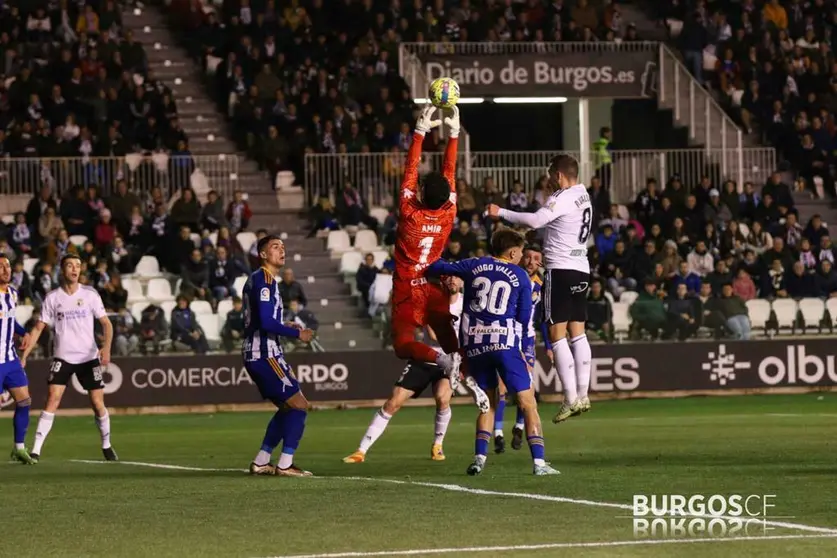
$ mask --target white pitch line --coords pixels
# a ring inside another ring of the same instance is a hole
[[[478,495],[506,497],[580,505],[628,510],[634,510],[631,505],[582,499],[578,499],[540,494],[498,491],[474,488],[453,484],[446,484],[416,481],[404,481],[393,479],[348,476],[350,477],[311,477],[311,479],[342,480],[417,486]],[[127,465],[163,469],[190,471],[199,472],[203,471],[216,472],[248,472],[242,469],[204,468],[172,465],[155,463],[120,461],[121,465]],[[837,529],[780,521],[765,520],[758,520],[762,525],[837,536]],[[683,514],[688,517],[711,519],[736,520],[742,519],[734,516],[722,516],[707,514]],[[109,462],[86,460],[73,460],[71,462],[93,464],[104,464]]]
[[[362,551],[314,554],[274,556],[269,558],[360,558],[458,553],[496,552],[511,551],[531,551],[570,548],[601,548],[627,546],[665,545],[738,542],[743,541],[787,540],[804,539],[835,538],[837,534],[820,534],[818,535],[776,535],[760,537],[748,536],[725,538],[665,539],[632,540],[596,542],[564,543],[551,543],[532,545],[521,545],[418,549],[363,552]]]

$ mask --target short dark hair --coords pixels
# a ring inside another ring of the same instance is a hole
[[[81,257],[74,253],[66,253],[60,260],[60,267],[62,270],[64,266],[67,261],[72,260],[78,260],[79,262],[83,261],[79,258]]]
[[[281,240],[280,236],[273,234],[269,234],[264,237],[258,240],[257,247],[257,252],[260,256],[262,252],[271,241],[276,240]]]
[[[524,251],[532,251],[540,253],[542,253],[542,251],[541,247],[537,244],[529,244],[525,246]]]
[[[557,155],[551,159],[548,173],[550,174],[557,172],[571,180],[575,180],[578,178],[579,170],[577,159],[569,155]]]
[[[450,184],[446,178],[440,173],[436,172],[431,172],[423,177],[420,181],[420,185],[422,190],[422,204],[426,207],[433,210],[441,208],[450,198]]]
[[[512,248],[525,246],[525,238],[519,233],[510,229],[503,229],[494,233],[491,238],[491,245],[492,253],[496,256],[500,256]]]

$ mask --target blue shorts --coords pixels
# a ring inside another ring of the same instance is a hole
[[[482,389],[487,391],[496,389],[498,385],[498,375],[505,385],[509,393],[516,393],[531,389],[532,382],[523,353],[517,349],[510,349],[496,352],[488,352],[474,356],[467,357],[468,371]]]
[[[263,399],[269,400],[278,406],[300,391],[300,386],[290,366],[281,358],[269,358],[245,362],[245,368],[251,378],[257,386]]]
[[[27,386],[28,386],[28,379],[22,366],[19,360],[9,362],[0,364],[0,385],[1,391]]]

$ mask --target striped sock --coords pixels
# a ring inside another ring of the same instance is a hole
[[[491,433],[487,431],[482,430],[478,430],[476,434],[475,447],[475,455],[478,457],[482,456],[484,459],[486,455],[487,457],[489,444],[491,437]]]
[[[527,436],[527,440],[529,445],[531,455],[535,465],[545,465],[545,449],[543,436]]]

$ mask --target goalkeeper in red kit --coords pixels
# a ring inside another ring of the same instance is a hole
[[[424,137],[432,129],[442,124],[442,120],[434,120],[435,107],[427,104],[419,117],[407,156],[404,178],[400,190],[392,300],[393,304],[392,321],[393,344],[396,355],[401,359],[434,363],[444,369],[454,388],[458,385],[460,361],[458,337],[450,311],[449,294],[444,286],[428,282],[424,276],[425,268],[441,258],[455,221],[456,212],[455,172],[460,125],[458,108],[454,107],[451,115],[443,120],[450,129],[441,173],[432,172],[419,179],[418,170]],[[415,340],[416,330],[428,326],[434,331],[445,354],[440,354],[430,346]]]

